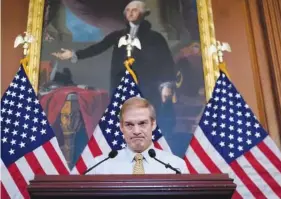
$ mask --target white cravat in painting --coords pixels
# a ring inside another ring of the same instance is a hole
[[[129,33],[133,39],[134,37],[135,39],[139,26],[140,25],[137,25],[131,22],[129,22],[130,28],[130,33]]]

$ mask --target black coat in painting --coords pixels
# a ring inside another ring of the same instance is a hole
[[[137,36],[140,41],[142,49],[140,50],[136,48],[133,49],[132,56],[135,60],[135,62],[132,67],[137,76],[139,87],[144,97],[150,101],[155,106],[157,113],[161,106],[161,98],[159,89],[159,85],[164,82],[171,81],[175,81],[174,62],[165,38],[159,33],[152,30],[149,21],[143,20],[140,25],[136,36]],[[119,83],[125,71],[124,61],[127,59],[126,47],[124,46],[118,48],[119,39],[123,36],[129,33],[130,28],[127,24],[127,28],[113,32],[108,35],[100,42],[82,50],[78,50],[76,53],[78,60],[83,59],[97,55],[103,52],[113,46],[113,52],[111,62],[111,86],[110,90],[112,94]]]

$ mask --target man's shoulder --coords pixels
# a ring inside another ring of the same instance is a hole
[[[152,36],[159,39],[165,39],[163,35],[155,30],[152,30],[151,28],[150,32],[151,36]]]
[[[161,156],[161,158],[163,158],[168,161],[172,161],[183,162],[185,161],[181,158],[175,155],[170,152],[162,150],[156,149],[155,148],[156,154],[162,155]],[[157,158],[157,155],[156,156]]]
[[[118,153],[117,157],[120,156],[118,157],[123,157],[126,153],[126,148],[123,148],[117,151]]]
[[[121,150],[117,150],[117,155],[113,158],[109,158],[109,154],[103,154],[99,156],[98,156],[95,158],[97,162],[101,161],[107,158],[109,159],[106,161],[106,165],[108,162],[109,164],[114,163],[121,160],[125,157],[126,157],[125,150],[123,149],[119,149]]]
[[[183,159],[175,155],[170,152],[164,151],[158,149],[154,149],[156,150],[156,155],[158,152],[159,156],[158,158],[167,164],[169,164],[173,166],[175,168],[179,170],[183,173],[189,173],[185,162]],[[157,155],[156,156],[157,158]]]
[[[110,159],[109,162],[113,162],[124,161],[125,158],[126,160],[126,149],[122,148],[124,149],[117,150],[117,155],[113,158]]]
[[[105,38],[106,39],[118,39],[126,34],[123,33],[125,33],[124,29],[119,29],[121,30],[116,30],[111,32],[108,34],[107,35]]]
[[[155,43],[159,44],[160,42],[160,44],[167,43],[167,42],[164,36],[160,33],[154,30],[149,30],[146,35],[146,38],[149,38],[149,40],[154,42]]]

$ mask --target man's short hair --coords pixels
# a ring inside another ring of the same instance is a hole
[[[150,10],[149,10],[144,2],[139,0],[135,0],[131,1],[130,3],[128,3],[123,12],[124,16],[125,14],[125,12],[127,8],[131,6],[133,7],[133,6],[139,9],[143,15],[144,16],[148,16],[150,14]]]
[[[175,92],[176,86],[174,82],[163,82],[165,83],[161,83],[159,86],[159,91],[162,92],[163,88],[167,88],[166,87],[172,90],[172,92]]]
[[[143,98],[139,97],[133,97],[131,98],[130,98],[124,102],[120,111],[120,115],[119,116],[121,122],[122,120],[123,115],[126,111],[126,110],[134,108],[148,108],[150,113],[150,116],[152,120],[156,120],[156,113],[154,108],[152,104],[147,100]]]

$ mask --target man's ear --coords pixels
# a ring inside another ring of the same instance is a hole
[[[156,128],[157,124],[156,125],[156,120],[152,120],[152,130],[153,132]]]
[[[123,124],[120,120],[120,126],[119,127],[122,133],[123,133]]]

